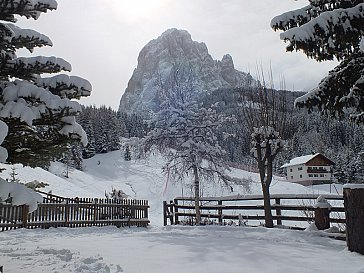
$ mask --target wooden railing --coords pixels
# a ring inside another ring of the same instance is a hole
[[[330,173],[330,172],[329,170],[321,169],[309,169],[308,168],[307,173],[314,173],[312,174],[318,173],[316,174]]]
[[[149,204],[147,200],[131,200],[127,199],[119,200],[83,198],[66,198],[62,201],[59,199],[49,198],[48,203],[38,204],[38,208],[33,212],[29,213],[29,209],[27,205],[19,206],[13,206],[9,204],[0,204],[0,231],[18,228],[38,228],[61,227],[75,227],[98,226],[114,225],[118,227],[127,226],[141,226],[145,227],[149,224],[148,215]]]
[[[247,195],[245,196],[215,197],[202,197],[200,206],[203,222],[208,223],[227,224],[232,221],[238,224],[250,224],[254,225],[264,221],[264,214],[263,197],[260,195]],[[319,194],[281,194],[277,195],[271,195],[271,205],[273,217],[277,225],[290,225],[295,228],[301,229],[303,225],[292,225],[293,222],[305,222],[307,225],[314,221],[314,205]],[[196,216],[194,203],[194,199],[189,197],[178,197],[168,203],[164,200],[164,225],[172,225],[184,223],[189,224],[193,224]],[[345,219],[343,201],[343,195],[322,195],[332,204],[330,218],[330,223],[345,224]]]

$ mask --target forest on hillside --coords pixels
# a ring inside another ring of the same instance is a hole
[[[347,119],[339,120],[320,114],[317,110],[310,113],[305,110],[293,108],[295,98],[303,93],[274,90],[271,94],[283,96],[286,103],[285,112],[285,127],[281,135],[285,142],[285,149],[279,154],[274,162],[274,170],[276,174],[282,174],[281,166],[292,158],[318,152],[323,154],[335,162],[334,171],[335,177],[339,183],[359,183],[361,178],[364,174],[364,150],[362,143],[364,136],[364,127],[353,123]],[[82,161],[82,158],[89,158],[98,153],[104,153],[121,149],[121,156],[127,160],[141,157],[142,149],[136,146],[140,145],[138,139],[144,138],[153,127],[151,122],[133,114],[119,113],[106,106],[99,107],[89,106],[83,108],[78,120],[88,135],[89,143],[86,148],[81,147],[70,149],[72,158],[78,158],[76,162]],[[215,91],[201,100],[201,105],[208,106],[214,105],[218,112],[228,116],[235,116],[236,122],[221,127],[219,134],[219,144],[227,151],[225,160],[231,165],[250,170],[256,170],[256,163],[250,154],[251,146],[251,134],[247,127],[246,117],[242,108],[247,106],[247,97],[242,95],[250,90],[234,89],[224,89]],[[80,169],[82,165],[71,163]],[[82,149],[77,153],[71,151]]]
[[[271,90],[268,93],[277,98],[283,98],[286,104],[284,109],[286,118],[284,129],[281,133],[281,137],[286,141],[285,149],[278,154],[274,164],[274,169],[277,174],[282,173],[281,166],[292,158],[313,153],[321,153],[333,160],[335,162],[334,173],[339,183],[353,182],[358,183],[363,176],[364,172],[364,149],[362,142],[364,135],[364,126],[355,124],[347,119],[340,120],[326,115],[322,115],[319,111],[313,111],[310,113],[304,109],[298,109],[294,107],[294,100],[304,93],[298,92],[293,92],[278,90]],[[246,106],[246,96],[241,94],[248,93],[252,90],[237,89],[233,90],[217,90],[212,95],[205,98],[205,104],[213,104],[220,101],[220,111],[228,114],[232,114],[236,117],[237,121],[229,131],[235,132],[234,136],[229,138],[229,141],[221,141],[221,145],[228,151],[228,156],[227,160],[252,168],[256,163],[250,155],[251,143],[251,137],[247,129],[246,116],[243,114],[242,107]],[[259,97],[254,98],[252,99],[258,101]]]

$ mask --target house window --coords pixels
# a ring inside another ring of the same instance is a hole
[[[298,167],[298,171],[301,171],[302,169],[302,167]]]
[[[309,177],[313,177],[313,175],[311,174],[309,174]]]
[[[293,179],[293,176],[291,176],[291,179]]]
[[[301,173],[300,178],[302,178],[302,174]]]
[[[314,177],[318,177],[318,175],[316,174],[314,174]]]
[[[324,174],[320,174],[320,177],[325,177],[325,175]]]
[[[293,172],[293,169],[290,169],[290,172]]]

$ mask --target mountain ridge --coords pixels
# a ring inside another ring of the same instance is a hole
[[[242,72],[235,69],[233,59],[229,54],[225,54],[221,60],[214,60],[210,54],[205,43],[192,40],[191,34],[187,31],[173,28],[165,31],[159,37],[148,42],[139,53],[137,67],[136,67],[125,91],[120,101],[119,112],[130,114],[137,114],[143,116],[147,116],[158,111],[163,100],[162,93],[167,90],[176,88],[176,84],[182,88],[191,89],[197,98],[220,88],[232,88],[252,85],[256,83],[249,73]]]

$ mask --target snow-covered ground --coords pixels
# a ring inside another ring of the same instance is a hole
[[[132,198],[150,200],[150,213],[151,225],[148,229],[104,227],[69,229],[63,228],[43,230],[16,230],[0,233],[0,266],[4,265],[4,273],[30,272],[63,272],[156,272],[160,273],[197,272],[236,273],[245,272],[321,272],[364,273],[364,257],[347,251],[345,242],[331,239],[324,236],[319,232],[307,232],[287,230],[241,227],[176,227],[162,227],[162,201],[171,199],[176,196],[189,195],[191,190],[187,180],[183,185],[171,183],[161,172],[163,160],[157,156],[149,160],[124,161],[119,150],[108,154],[100,155],[85,161],[85,168],[83,172],[72,170],[67,180],[62,173],[66,170],[62,164],[54,163],[48,172],[41,169],[22,168],[19,164],[15,166],[18,179],[23,182],[37,180],[51,184],[44,191],[52,190],[54,194],[71,197],[103,197],[105,190],[110,191],[112,187],[123,190]],[[231,176],[251,178],[252,182],[249,190],[241,186],[233,186],[233,190],[223,186],[204,182],[202,186],[204,195],[209,196],[240,194],[259,194],[260,188],[256,174],[240,170],[233,170]],[[272,193],[301,193],[324,192],[327,188],[308,188],[275,179],[271,189]],[[1,178],[9,178],[11,171],[10,166],[0,165],[7,169],[0,174]]]
[[[87,228],[69,229],[63,228],[44,230],[19,230],[0,233],[0,261],[5,267],[5,272],[17,273],[22,272],[50,272],[54,273],[73,272],[91,272],[106,273],[113,272],[144,273],[193,273],[197,272],[210,273],[224,273],[261,272],[268,273],[272,272],[323,273],[364,273],[364,260],[363,256],[346,251],[344,242],[322,237],[317,233],[259,228],[206,226],[208,227],[154,227],[146,229],[127,228],[119,229],[113,227],[99,228]]]

